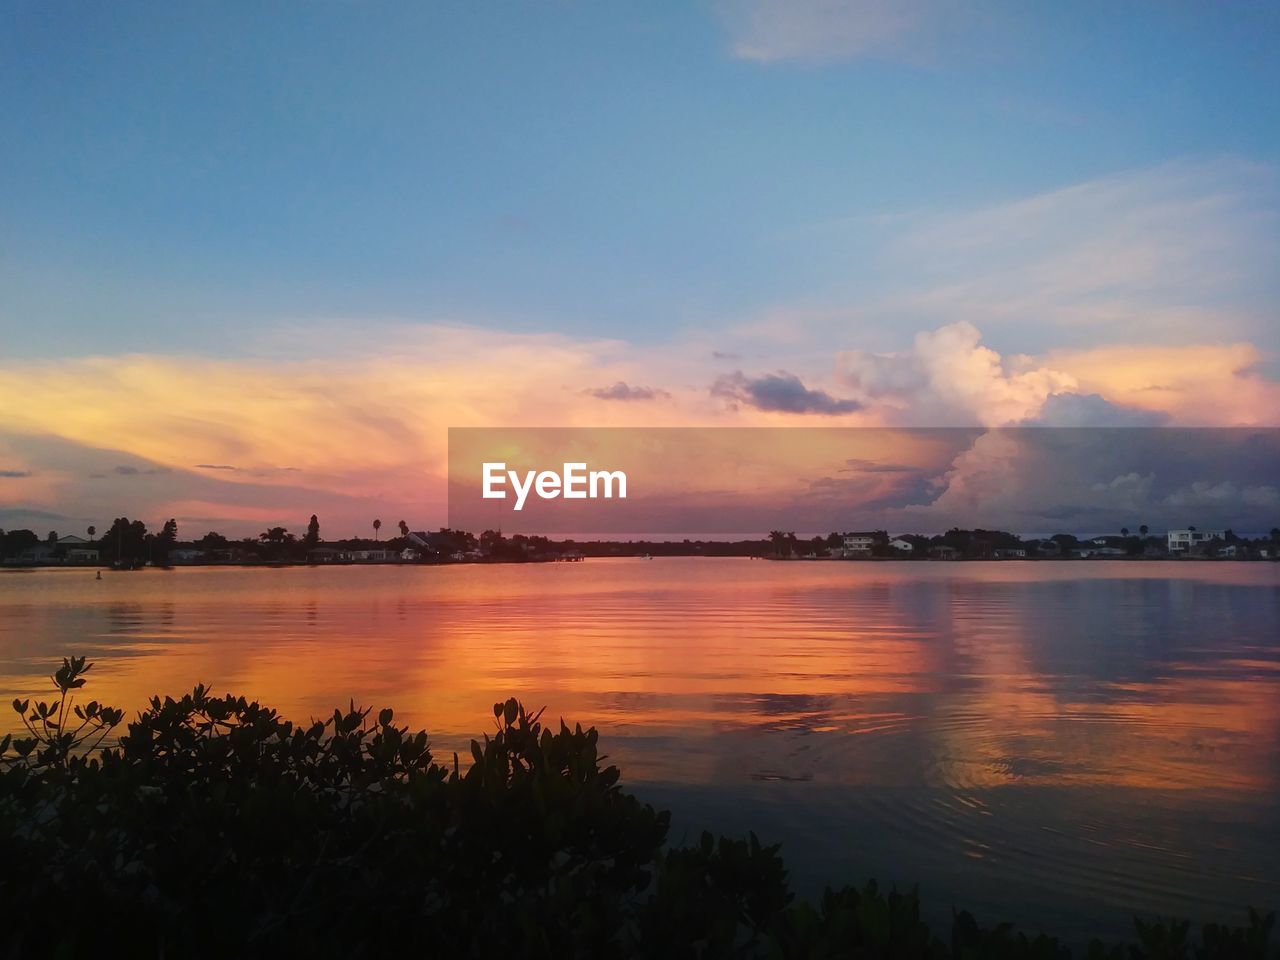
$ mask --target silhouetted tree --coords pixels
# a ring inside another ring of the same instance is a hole
[[[1122,527],[1120,532],[1122,536],[1127,538],[1129,535],[1129,529],[1126,527]]]
[[[10,557],[20,555],[23,551],[35,546],[39,543],[39,536],[29,529],[20,529],[9,531],[0,536],[0,556]]]
[[[409,528],[407,522],[404,520],[400,520],[398,524],[399,529],[402,537],[407,537],[409,533]]]
[[[171,518],[163,525],[162,532],[155,538],[154,547],[155,559],[160,562],[166,562],[170,551],[175,547],[177,539],[177,525],[175,519]]]
[[[304,547],[308,550],[313,549],[320,543],[320,526],[318,520],[317,515],[313,514],[310,518],[306,534],[303,540]]]
[[[1149,529],[1146,524],[1142,524],[1139,528],[1139,532],[1142,537],[1146,537],[1149,533]]]
[[[46,542],[50,544],[56,544],[59,538],[57,532],[51,529],[47,534],[46,538]]]
[[[96,526],[90,525],[87,529],[88,538],[92,539],[96,533]]]
[[[134,563],[144,558],[147,551],[147,532],[145,524],[141,521],[131,521],[125,516],[116,519],[104,538],[104,543],[110,547],[115,547],[117,562]]]
[[[382,523],[380,519],[375,519],[372,524],[375,534],[375,542],[378,538],[378,534],[381,527]]]
[[[795,536],[794,532],[787,532],[776,530],[770,532],[769,538],[772,545],[774,555],[780,557],[784,555],[790,555],[790,544],[795,541]]]
[[[269,529],[259,536],[260,541],[266,545],[265,554],[268,559],[282,559],[290,546],[296,542],[296,537],[288,532],[286,528],[278,526]]]

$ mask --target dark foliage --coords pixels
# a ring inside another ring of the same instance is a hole
[[[258,703],[197,688],[179,700],[154,698],[114,746],[97,745],[123,718],[117,709],[74,702],[90,665],[73,657],[52,676],[59,696],[53,703],[14,701],[29,736],[0,739],[0,955],[14,957],[77,956],[183,957],[234,956],[380,957],[400,949],[423,955],[575,957],[1058,958],[1069,955],[1056,941],[1000,927],[983,929],[967,912],[956,916],[949,939],[939,939],[922,923],[917,895],[867,886],[826,892],[819,903],[794,902],[777,847],[706,835],[692,848],[666,849],[669,817],[620,790],[618,769],[603,765],[595,731],[561,725],[553,732],[514,700],[494,705],[495,732],[472,744],[470,765],[434,763],[426,734],[395,725],[392,711],[339,710],[325,720],[296,726]],[[1276,958],[1267,943],[1273,918],[1251,913],[1248,928],[1206,927],[1193,939],[1187,923],[1138,924],[1136,945],[1089,948],[1090,960]]]

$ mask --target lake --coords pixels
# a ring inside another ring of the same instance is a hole
[[[181,693],[198,682],[263,700],[295,720],[329,714],[336,705],[394,706],[400,720],[429,730],[439,760],[493,726],[492,703],[511,694],[557,718],[599,726],[604,750],[623,770],[624,786],[675,813],[673,839],[693,838],[703,826],[781,843],[799,890],[811,894],[827,882],[918,883],[931,921],[948,923],[951,905],[1071,937],[1127,935],[1132,912],[1239,919],[1244,904],[1280,909],[1280,564],[1217,562],[800,562],[683,558],[603,560],[572,564],[160,570],[120,573],[49,569],[0,571],[0,697],[44,695],[54,661],[71,652],[96,660],[87,694],[132,712],[152,693]],[[15,720],[5,705],[0,730]]]

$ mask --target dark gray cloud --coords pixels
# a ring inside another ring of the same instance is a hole
[[[32,475],[29,471],[13,470],[0,470],[0,478],[24,478],[29,477]]]
[[[863,404],[855,400],[835,398],[823,390],[807,388],[797,376],[784,371],[752,378],[739,371],[720,377],[712,384],[711,394],[764,411],[804,414],[837,415],[858,411]]]
[[[584,391],[586,395],[605,400],[630,401],[647,401],[671,396],[667,391],[656,388],[630,385],[622,381],[618,381],[608,387],[591,388]]]
[[[13,507],[0,509],[0,528],[13,528],[27,523],[40,522],[60,522],[68,519],[66,514],[28,507],[17,506]]]
[[[241,468],[232,465],[200,463],[193,465],[197,468],[224,471],[237,471]]]
[[[742,355],[735,353],[715,350],[711,354],[712,358],[718,360],[740,360]]]

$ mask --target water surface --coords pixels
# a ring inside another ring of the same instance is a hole
[[[500,566],[152,570],[94,576],[85,570],[3,571],[0,576],[0,700],[41,691],[52,661],[71,651],[96,659],[89,693],[133,711],[152,693],[179,693],[199,681],[266,701],[296,720],[329,713],[338,704],[392,705],[403,720],[428,729],[441,759],[492,725],[492,703],[511,694],[571,721],[598,725],[607,751],[636,793],[675,810],[677,839],[706,826],[782,842],[800,889],[866,878],[920,886],[933,920],[944,921],[953,904],[1073,936],[1127,934],[1131,912],[1231,917],[1245,904],[1280,909],[1280,565],[1232,563],[779,563],[691,558]]]

